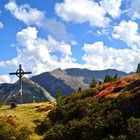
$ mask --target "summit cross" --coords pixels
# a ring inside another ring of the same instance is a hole
[[[19,64],[19,69],[16,70],[18,71],[11,73],[8,74],[11,75],[15,75],[19,78],[20,86],[20,91],[19,89],[20,93],[20,99],[21,105],[23,103],[23,99],[22,95],[23,97],[22,90],[22,78],[24,74],[31,74],[33,72],[25,72],[23,71],[22,66],[23,65]]]

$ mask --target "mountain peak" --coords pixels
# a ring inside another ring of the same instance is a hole
[[[58,69],[55,69],[51,72],[60,72],[64,71],[60,68],[56,68]]]
[[[61,68],[57,68],[59,69],[56,69],[50,72],[51,75],[55,77],[63,77],[65,74],[65,70],[64,72]]]

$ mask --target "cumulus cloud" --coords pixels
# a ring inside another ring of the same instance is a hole
[[[135,50],[140,49],[140,36],[138,32],[139,28],[138,29],[138,25],[137,23],[130,20],[128,22],[126,21],[121,21],[121,23],[117,26],[114,27],[114,31],[113,38],[121,40],[126,43],[129,47],[135,49]]]
[[[63,41],[57,41],[53,36],[49,35],[47,40],[43,39],[38,37],[37,33],[38,33],[37,29],[34,27],[29,27],[17,33],[17,40],[19,48],[18,46],[17,50],[17,57],[13,58],[12,60],[6,61],[2,61],[0,62],[0,66],[7,67],[18,67],[19,63],[23,64],[24,68],[33,72],[33,74],[39,74],[39,73],[47,71],[52,70],[59,67],[63,69],[66,68],[74,67],[78,67],[78,64],[74,61],[76,61],[72,56],[71,47],[70,45]]]
[[[39,73],[43,71],[50,70],[56,68],[60,66],[62,60],[64,60],[64,62],[67,62],[67,57],[69,57],[71,61],[72,60],[71,57],[72,53],[71,50],[71,46],[62,41],[58,42],[60,41],[55,40],[52,36],[48,36],[48,40],[47,40],[40,38],[37,37],[37,32],[36,28],[30,27],[26,28],[28,29],[23,29],[22,31],[17,33],[17,40],[19,44],[19,45],[24,46],[24,49],[20,50],[24,58],[24,54],[25,55],[28,62],[32,65],[34,65],[34,69],[35,69],[34,73]],[[61,56],[59,57],[58,57],[54,54],[57,52],[59,52]],[[27,60],[23,60],[24,63]],[[28,60],[27,58],[28,55]]]
[[[130,8],[126,11],[128,11],[128,15],[133,19],[140,18],[140,1],[138,0],[131,0]]]
[[[27,70],[32,71],[34,75],[37,74],[47,71],[49,71],[59,67],[63,69],[68,68],[88,68],[94,70],[100,69],[100,70],[109,68],[113,68],[124,71],[128,72],[133,71],[135,70],[136,66],[139,62],[140,58],[140,49],[135,50],[134,48],[117,49],[110,47],[105,46],[103,42],[101,41],[90,44],[85,43],[82,49],[84,52],[84,54],[82,58],[84,62],[84,64],[78,64],[72,55],[71,46],[65,42],[63,41],[57,41],[53,36],[49,35],[47,40],[42,38],[38,37],[38,32],[36,28],[34,27],[29,27],[25,29],[24,29],[17,33],[17,41],[18,45],[17,52],[18,56],[12,59],[13,60],[5,61],[1,61],[0,64],[1,67],[6,67],[17,68],[20,63],[22,64],[25,71]],[[1,76],[0,78],[0,82],[10,82],[9,77],[7,76]]]
[[[135,70],[136,66],[139,62],[140,58],[140,49],[136,50],[128,49],[117,49],[110,47],[105,46],[103,42],[99,41],[101,42],[96,42],[92,44],[84,44],[83,50],[85,53],[82,59],[85,61],[85,66],[90,69],[95,69],[100,70],[109,68],[113,68],[124,71],[128,72],[133,71]]]
[[[121,7],[122,0],[102,0],[100,3],[102,7],[103,7],[106,12],[114,18],[116,18],[120,16],[121,12],[120,5]]]
[[[54,19],[48,19],[45,17],[45,13],[41,11],[26,4],[22,5],[17,5],[15,1],[11,1],[5,5],[5,8],[10,11],[13,16],[23,22],[28,26],[30,25],[34,25],[45,28],[53,35],[48,35],[46,39],[38,37],[38,33],[37,28],[33,27],[27,27],[16,34],[18,47],[17,48],[17,56],[11,60],[7,61],[0,61],[0,66],[3,67],[17,68],[20,63],[23,64],[24,70],[29,70],[33,72],[33,74],[38,74],[42,72],[52,70],[59,67],[63,69],[66,68],[73,68],[77,67],[82,68],[88,68],[93,70],[98,69],[114,68],[120,70],[128,72],[135,70],[136,66],[140,59],[139,52],[140,54],[140,38],[138,24],[133,21],[121,21],[119,25],[115,26],[114,25],[112,37],[116,39],[121,40],[129,46],[124,49],[116,49],[112,47],[108,47],[101,41],[92,43],[92,44],[85,43],[82,49],[84,53],[82,59],[84,62],[84,64],[78,64],[74,58],[73,58],[71,45],[62,40],[69,40],[70,38],[67,34],[65,25],[61,22],[59,22]],[[108,15],[112,16],[112,19],[120,17],[121,11],[121,6],[122,0],[103,0],[99,1],[91,0],[65,0],[62,2],[60,2],[55,5],[55,10],[56,14],[64,20],[77,23],[82,23],[89,22],[90,26],[105,27],[109,24],[110,20]],[[109,28],[102,28],[101,32],[97,30],[97,34],[101,35],[105,34],[107,35]],[[139,15],[138,9],[132,8],[132,4],[130,10],[133,17],[137,18],[140,16],[134,16],[134,10]],[[8,77],[2,76],[1,75],[0,80],[1,82],[3,78],[9,80]],[[71,44],[76,44],[76,41],[71,41]],[[137,3],[139,1],[135,0]],[[91,31],[88,33],[92,33]]]
[[[43,20],[44,20],[45,16],[43,12],[40,11],[35,8],[31,8],[30,5],[25,4],[20,6],[19,6],[13,1],[11,1],[5,5],[5,8],[10,11],[12,15],[16,17],[18,19],[24,22],[25,24],[30,25],[32,24],[41,25]]]
[[[48,52],[52,52],[59,51],[65,56],[66,55],[70,55],[72,54],[71,50],[71,46],[62,41],[60,42],[56,40],[51,36],[49,34],[48,39],[49,40],[42,39],[37,37],[37,34],[38,32],[35,27],[28,27],[27,29],[23,29],[22,31],[17,33],[17,40],[19,44],[20,45],[25,47],[28,51],[32,51],[33,49],[33,51],[39,48],[40,49],[44,47],[44,51],[46,47],[47,51],[48,49]]]
[[[64,2],[58,3],[55,6],[55,10],[58,16],[59,16],[65,20],[66,21],[72,21],[76,23],[80,23],[89,22],[91,26],[105,27],[109,22],[110,21],[109,18],[106,17],[106,12],[104,8],[99,5],[99,4],[94,1],[88,0],[64,0]]]
[[[59,40],[65,40],[69,42],[71,42],[72,45],[73,40],[68,34],[66,30],[66,28],[64,24],[64,23],[61,22],[56,20],[57,19],[47,19],[47,17],[46,17],[44,12],[39,10],[35,8],[33,8],[28,4],[18,5],[15,1],[11,1],[5,5],[5,8],[10,11],[13,16],[19,20],[23,22],[28,26],[31,25],[35,25],[43,28],[44,29],[45,29],[50,32],[53,36]]]

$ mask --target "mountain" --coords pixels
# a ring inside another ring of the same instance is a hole
[[[97,79],[98,80],[103,81],[104,77],[108,74],[112,76],[114,76],[116,73],[119,76],[123,77],[127,75],[127,73],[119,71],[112,69],[105,70],[101,71],[93,71],[86,69],[81,69],[75,68],[67,69],[63,70],[59,68],[59,69],[54,70],[49,72],[47,72],[34,76],[29,79],[25,78],[21,79],[23,80],[23,97],[24,103],[33,102],[40,102],[50,100],[48,101],[52,101],[56,100],[53,98],[55,97],[57,92],[60,91],[61,91],[63,95],[69,95],[74,92],[78,90],[81,86],[82,89],[87,88],[93,77]],[[5,83],[1,84],[0,89],[0,103],[9,102],[14,101],[19,102],[20,97],[19,90],[19,81],[15,82],[17,83],[9,84]]]
[[[60,89],[63,95],[68,95],[77,90],[81,87],[82,88],[87,88],[93,77],[97,80],[99,81],[103,81],[105,76],[109,74],[109,75],[113,76],[116,74],[121,77],[128,75],[127,73],[113,69],[102,70],[98,71],[94,71],[86,69],[72,68],[63,70],[59,68],[59,69],[54,70],[49,72],[47,72],[31,77],[31,81],[32,80],[37,83],[43,87],[54,97],[55,97],[57,91]]]
[[[49,101],[47,100],[52,101],[56,100],[42,87],[36,83],[32,81],[31,80],[26,78],[22,78],[23,95],[23,103],[38,102]],[[15,102],[20,103],[19,83],[19,81],[16,82],[12,84],[8,84],[8,83],[1,84],[0,89],[0,103],[2,103]]]

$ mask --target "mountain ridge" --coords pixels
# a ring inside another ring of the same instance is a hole
[[[41,74],[31,77],[31,81],[32,80],[42,86],[54,97],[55,97],[57,91],[60,90],[61,90],[63,95],[68,95],[77,90],[80,88],[86,88],[88,87],[90,82],[92,81],[93,77],[98,81],[103,81],[105,76],[109,74],[109,75],[113,76],[116,74],[121,77],[128,75],[127,73],[113,69],[102,70],[98,71],[97,70],[95,71],[87,69],[73,68],[65,69],[63,70],[59,68],[54,70],[53,71],[41,73]]]
[[[33,98],[35,93],[35,98],[36,98],[35,102],[45,101],[47,100],[54,101],[56,96],[57,91],[61,91],[62,95],[66,96],[76,91],[80,88],[84,89],[89,87],[89,83],[91,82],[93,77],[97,80],[99,81],[101,80],[102,82],[105,76],[105,75],[109,74],[113,77],[116,73],[117,75],[122,77],[127,75],[127,73],[119,71],[113,69],[109,69],[101,71],[91,71],[93,70],[75,68],[67,69],[62,70],[62,69],[59,68],[49,72],[45,72],[34,76],[29,79],[25,78],[23,78],[23,93],[27,93],[26,96],[30,96],[26,99],[24,97],[25,102],[34,102],[34,100]],[[2,102],[6,100],[8,97],[8,101],[11,97],[14,98],[13,95],[17,97],[18,95],[19,97],[19,83],[18,81],[12,84],[5,83],[1,84],[0,89],[0,98],[1,98],[0,102]],[[38,94],[38,93],[40,93],[39,97]]]

